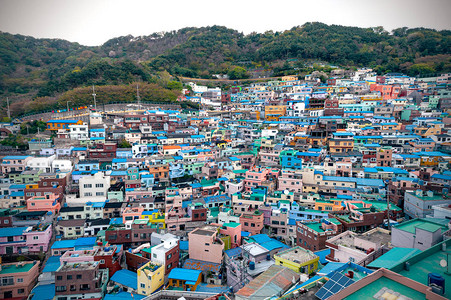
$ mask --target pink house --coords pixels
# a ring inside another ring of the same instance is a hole
[[[5,255],[25,253],[38,253],[47,251],[52,234],[52,227],[50,223],[45,225],[39,225],[27,227],[0,228],[0,255]]]
[[[46,194],[48,195],[40,196],[34,196],[28,199],[27,202],[27,207],[28,211],[50,211],[55,214],[58,213],[61,207],[60,203],[58,201],[58,195],[54,194]]]
[[[261,185],[267,178],[267,177],[271,170],[269,169],[258,168],[254,168],[246,172],[245,179],[245,191],[249,192],[254,188]]]
[[[94,257],[98,250],[94,250],[83,250],[71,251],[67,251],[61,256],[60,261],[62,264],[67,263],[91,262],[94,262]]]
[[[34,253],[45,252],[49,249],[49,245],[52,235],[52,224],[41,224],[28,228],[24,233],[26,244],[26,249],[23,249],[23,252],[27,251],[30,253]]]
[[[282,174],[278,177],[278,190],[283,191],[283,190],[287,190],[292,192],[301,193],[302,191],[302,174],[298,172],[289,170],[282,170]]]
[[[242,227],[240,223],[232,222],[228,222],[230,223],[224,223],[220,229],[219,228],[219,233],[222,234],[227,235],[231,237],[231,248],[235,248],[241,245],[241,233]]]
[[[39,261],[25,261],[14,263],[0,264],[0,282],[2,283],[0,299],[27,299],[31,292],[37,280],[39,273]]]
[[[144,208],[142,207],[126,207],[122,213],[124,223],[127,221],[138,219],[140,219],[141,216],[144,210]]]
[[[218,232],[218,228],[214,226],[208,225],[201,228],[197,228],[188,234],[189,240],[189,255],[190,259],[212,262],[221,264],[223,259],[224,243],[217,236]]]

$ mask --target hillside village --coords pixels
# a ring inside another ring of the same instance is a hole
[[[47,128],[28,142],[28,150],[0,146],[0,299],[62,300],[81,299],[243,299],[450,299],[451,199],[449,192],[451,180],[451,73],[419,78],[393,72],[379,77],[373,69],[362,68],[355,71],[333,71],[327,78],[317,71],[304,77],[284,76],[278,80],[257,82],[247,85],[234,85],[226,89],[212,88],[191,82],[176,101],[198,103],[200,109],[183,109],[179,106],[118,105],[110,111],[97,104],[78,110],[69,107],[44,119]],[[0,140],[19,133],[21,119],[0,124]]]

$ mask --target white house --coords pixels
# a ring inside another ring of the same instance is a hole
[[[80,140],[80,141],[89,139],[89,135],[88,124],[84,123],[80,125],[69,125],[69,129],[70,139],[75,140]]]
[[[56,159],[52,161],[52,168],[53,172],[59,171],[62,172],[71,172],[72,170],[72,163],[70,160]]]
[[[52,155],[48,157],[34,157],[27,162],[27,167],[31,169],[32,170],[40,170],[44,172],[51,172],[52,168],[52,162],[55,160],[56,156]]]
[[[84,176],[79,179],[79,191],[80,197],[87,201],[95,202],[96,201],[104,201],[106,198],[108,190],[110,186],[110,176],[106,175],[102,172],[98,172],[90,176]]]

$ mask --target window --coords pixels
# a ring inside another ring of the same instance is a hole
[[[76,279],[82,279],[82,275],[81,274],[77,274],[76,277]]]
[[[99,184],[95,184],[95,187],[98,188],[103,188],[104,184],[103,186],[103,183]]]
[[[62,280],[62,276],[56,276],[56,280]]]
[[[17,282],[20,283],[24,282],[23,281],[23,278],[17,278]]]
[[[104,196],[104,192],[96,192],[96,196]]]
[[[67,280],[72,280],[72,275],[67,275]]]
[[[21,294],[25,293],[24,292],[24,289],[18,289],[18,293]]]
[[[67,291],[66,290],[66,286],[56,286],[56,291],[61,292]]]
[[[37,236],[33,236],[33,240],[38,240],[40,238]]]
[[[70,291],[76,291],[76,286],[74,285],[70,285]]]
[[[141,282],[140,287],[144,289],[145,288],[145,284],[143,282],[142,284]]]
[[[92,188],[92,184],[84,184],[84,188]]]

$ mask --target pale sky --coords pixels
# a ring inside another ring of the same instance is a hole
[[[100,45],[112,38],[130,34],[134,36],[147,35],[157,32],[175,30],[190,26],[195,27],[214,25],[223,25],[237,30],[246,34],[254,31],[263,32],[267,30],[282,31],[307,22],[317,21],[330,24],[365,27],[383,26],[387,30],[402,27],[425,27],[439,29],[451,29],[451,0],[378,0],[374,1],[364,0],[284,0],[280,1],[228,0],[223,1],[207,0],[126,0],[0,0],[0,31],[31,36],[39,38],[59,38],[91,46]]]

